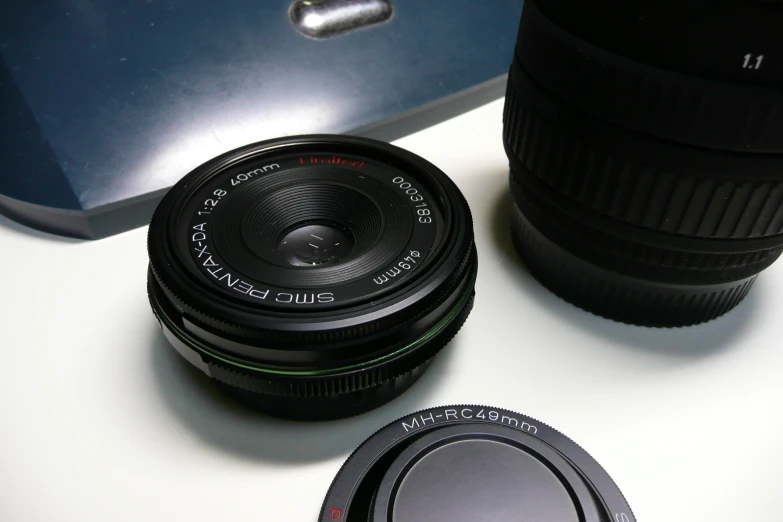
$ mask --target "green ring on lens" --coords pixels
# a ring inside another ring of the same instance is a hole
[[[256,367],[232,361],[216,354],[211,350],[201,345],[191,338],[189,334],[175,324],[163,313],[157,314],[177,338],[195,350],[231,366],[260,373],[289,376],[321,376],[359,369],[387,360],[423,345],[437,335],[449,325],[469,301],[473,293],[474,285],[478,274],[474,272],[470,277],[470,281],[464,294],[447,315],[429,331],[415,341],[396,351],[376,359],[355,365],[319,371],[293,371],[273,370]],[[158,309],[162,310],[156,296],[151,293],[151,298],[155,300]]]

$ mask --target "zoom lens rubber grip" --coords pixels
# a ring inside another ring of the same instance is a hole
[[[702,323],[719,317],[735,307],[746,297],[757,277],[753,276],[744,280],[716,285],[671,285],[618,274],[580,258],[553,241],[534,227],[522,212],[515,208],[512,226],[515,244],[523,259],[535,277],[554,293],[566,301],[587,311],[606,318],[635,325],[658,327],[687,326]]]
[[[510,70],[504,114],[504,138],[508,151],[554,190],[578,203],[616,220],[675,235],[721,239],[743,239],[775,236],[783,233],[783,155],[745,154],[704,150],[646,137],[603,122],[556,99],[532,79],[515,59]]]
[[[682,285],[699,285],[718,284],[745,279],[756,274],[770,266],[783,253],[783,245],[745,252],[724,253],[687,250],[687,244],[678,246],[682,248],[662,247],[652,231],[637,229],[633,235],[615,235],[612,227],[606,227],[605,219],[591,211],[578,207],[548,187],[526,168],[512,161],[509,179],[512,197],[516,206],[533,226],[555,243],[582,259],[615,273],[657,282]]]
[[[717,318],[734,308],[747,296],[759,272],[774,262],[780,255],[781,249],[730,255],[710,254],[671,250],[620,237],[590,225],[591,219],[580,212],[572,215],[562,196],[557,196],[534,175],[512,161],[510,183],[515,205],[512,221],[513,238],[519,253],[533,275],[548,288],[566,301],[594,314],[630,324],[657,327],[694,325]],[[650,232],[641,231],[639,239],[649,239]]]
[[[602,49],[576,37],[554,23],[541,12],[534,0],[524,4],[516,50],[516,55],[531,76],[555,95],[589,113],[626,128],[667,140],[706,148],[750,152],[783,153],[783,89],[772,87],[705,79],[651,66]]]

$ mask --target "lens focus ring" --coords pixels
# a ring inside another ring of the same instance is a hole
[[[643,279],[627,277],[586,261],[568,251],[535,228],[519,210],[515,208],[512,226],[516,245],[526,263],[536,277],[550,290],[568,302],[593,313],[613,320],[634,324],[663,327],[695,325],[719,317],[735,307],[746,297],[756,279],[754,275],[743,280],[712,285],[689,285],[663,284]]]
[[[769,244],[747,247],[743,251],[720,252],[722,244],[710,243],[700,240],[672,245],[663,237],[637,230],[629,234],[619,235],[614,233],[613,227],[590,224],[602,222],[600,217],[575,207],[555,194],[524,166],[518,165],[510,173],[511,192],[517,207],[538,230],[559,245],[582,258],[610,270],[630,276],[671,283],[688,284],[708,284],[744,279],[770,266],[781,254],[783,247]]]
[[[556,101],[540,87],[515,63],[509,75],[504,121],[504,138],[511,154],[519,159],[544,181],[565,196],[613,218],[655,230],[693,236],[738,239],[783,234],[783,155],[741,157],[736,154],[685,148],[674,144],[645,138],[609,125]]]

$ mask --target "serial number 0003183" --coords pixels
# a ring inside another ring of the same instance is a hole
[[[277,306],[313,306],[339,304],[356,298],[359,285],[345,285],[321,292],[304,292],[296,289],[275,286],[272,282],[262,281],[239,272],[218,254],[214,244],[213,217],[231,204],[231,198],[254,183],[262,182],[265,177],[303,168],[336,167],[356,174],[363,179],[371,178],[394,189],[409,208],[414,224],[413,233],[408,244],[396,260],[368,277],[363,291],[377,291],[401,280],[424,264],[435,237],[437,211],[432,207],[430,194],[413,179],[400,176],[398,171],[373,160],[343,155],[293,155],[276,158],[273,162],[245,168],[238,172],[228,171],[203,188],[194,200],[199,203],[194,209],[188,233],[192,257],[198,268],[210,281],[232,294],[253,302],[271,303]]]

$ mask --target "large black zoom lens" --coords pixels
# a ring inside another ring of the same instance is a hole
[[[780,256],[783,246],[783,82],[783,4],[770,2],[624,2],[565,0],[527,0],[524,5],[515,55],[510,71],[504,117],[504,139],[511,166],[510,184],[515,203],[514,234],[519,251],[535,276],[559,296],[594,313],[620,321],[653,326],[684,326],[713,319],[733,308],[747,295],[757,275]]]
[[[370,140],[345,137],[314,136],[283,139],[256,144],[226,154],[190,172],[166,195],[152,218],[148,239],[150,262],[148,286],[151,305],[169,342],[188,360],[239,399],[275,415],[307,419],[337,418],[365,411],[399,395],[423,373],[433,356],[455,335],[471,310],[477,265],[470,212],[464,198],[450,179],[433,165],[402,149]]]

